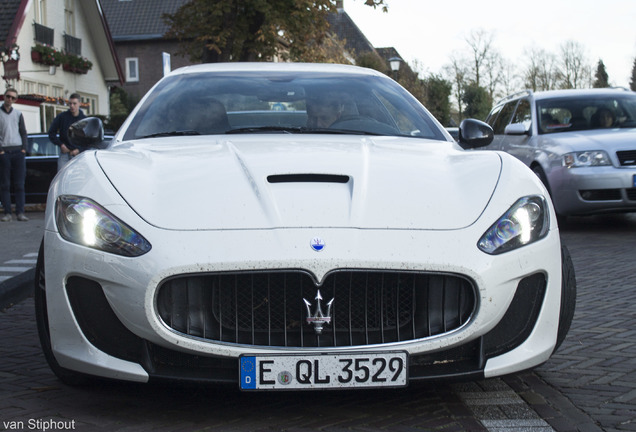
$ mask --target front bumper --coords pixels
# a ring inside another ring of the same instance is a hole
[[[76,319],[82,333],[93,346],[108,356],[141,365],[151,381],[165,379],[185,381],[228,383],[237,384],[239,375],[237,359],[215,356],[205,356],[186,353],[156,345],[135,335],[122,325],[110,306],[101,287],[97,282],[79,277],[71,277],[67,284],[67,293]],[[513,350],[524,342],[535,327],[546,294],[546,282],[545,275],[538,273],[521,280],[506,314],[497,326],[485,335],[456,347],[431,353],[411,355],[409,367],[411,381],[443,379],[480,379],[484,377],[484,368],[488,359]]]
[[[67,243],[51,230],[45,233],[45,256],[47,296],[53,353],[62,367],[93,375],[144,382],[156,378],[186,379],[201,381],[234,382],[238,381],[238,357],[243,354],[329,352],[334,350],[359,352],[401,350],[409,352],[411,380],[456,377],[488,377],[530,368],[546,361],[555,346],[560,300],[560,245],[556,229],[540,241],[506,254],[491,257],[477,250],[475,243],[485,229],[482,225],[452,232],[337,229],[303,229],[236,232],[174,232],[149,228],[143,233],[154,246],[149,253],[138,258],[123,258]],[[459,275],[472,281],[477,290],[477,306],[468,323],[453,331],[413,340],[341,347],[288,348],[207,341],[174,331],[161,320],[157,307],[157,289],[165,280],[182,275],[201,275],[222,272],[290,269],[302,269],[321,282],[330,272],[343,268],[427,272]],[[327,242],[324,250],[315,253],[309,246],[309,240],[319,235]]]
[[[558,214],[567,215],[584,215],[614,212],[636,212],[636,169],[632,167],[617,168],[613,167],[586,167],[568,168],[560,166],[552,171],[547,178],[550,185],[555,208]]]

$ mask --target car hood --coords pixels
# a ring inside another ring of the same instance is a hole
[[[544,145],[557,146],[561,149],[556,153],[567,153],[573,151],[604,150],[611,152],[625,150],[633,150],[636,139],[636,128],[628,128],[620,129],[617,128],[613,129],[600,129],[581,131],[565,132],[542,135],[544,141]]]
[[[276,135],[209,136],[149,139],[117,144],[110,149],[96,153],[100,165],[112,184],[134,211],[149,223],[160,228],[179,230],[298,228],[313,227],[396,229],[458,229],[472,224],[481,214],[491,198],[501,172],[501,158],[496,152],[465,152],[454,148],[452,143],[393,137],[360,137],[329,135]]]

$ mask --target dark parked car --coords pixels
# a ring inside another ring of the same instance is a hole
[[[27,169],[25,188],[26,202],[32,204],[46,202],[49,185],[57,172],[57,161],[59,154],[60,148],[52,143],[49,139],[47,134],[30,134],[28,137],[28,145],[26,161]]]

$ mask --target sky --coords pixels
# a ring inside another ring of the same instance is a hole
[[[441,73],[444,65],[449,64],[452,55],[463,52],[470,54],[469,46],[466,41],[471,31],[482,30],[493,35],[493,47],[507,60],[524,67],[524,50],[531,48],[537,48],[558,55],[563,44],[570,40],[578,42],[584,49],[586,57],[595,74],[599,58],[604,62],[611,85],[628,87],[636,54],[636,0],[533,0],[521,3],[507,0],[387,0],[389,8],[388,13],[365,5],[363,0],[344,0],[344,9],[375,48],[393,46],[412,67],[416,61],[419,66],[416,70],[422,74]]]

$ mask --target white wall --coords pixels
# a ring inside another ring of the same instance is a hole
[[[15,108],[22,112],[25,122],[26,128],[28,133],[35,133],[40,132],[40,111],[39,107],[26,105],[15,105]]]
[[[82,39],[82,56],[87,58],[93,62],[93,68],[85,75],[64,71],[61,66],[57,68],[56,75],[48,75],[48,66],[31,62],[31,48],[34,44],[35,2],[30,2],[25,20],[17,42],[20,48],[21,57],[19,66],[21,81],[10,83],[17,88],[19,94],[42,94],[39,90],[40,85],[45,85],[49,93],[43,96],[54,96],[53,91],[54,86],[62,88],[61,98],[67,99],[70,94],[77,91],[84,95],[89,95],[97,97],[96,114],[109,115],[109,92],[96,56],[89,25],[85,21],[82,3],[94,0],[73,0],[75,4],[75,37]],[[60,51],[65,46],[63,37],[65,17],[64,0],[46,0],[46,19],[42,24],[54,29],[54,47]],[[28,122],[27,129],[36,132],[40,130],[39,113],[34,112],[38,108],[21,105],[17,107],[25,114],[25,118]],[[29,89],[26,85],[27,82],[34,83]]]

